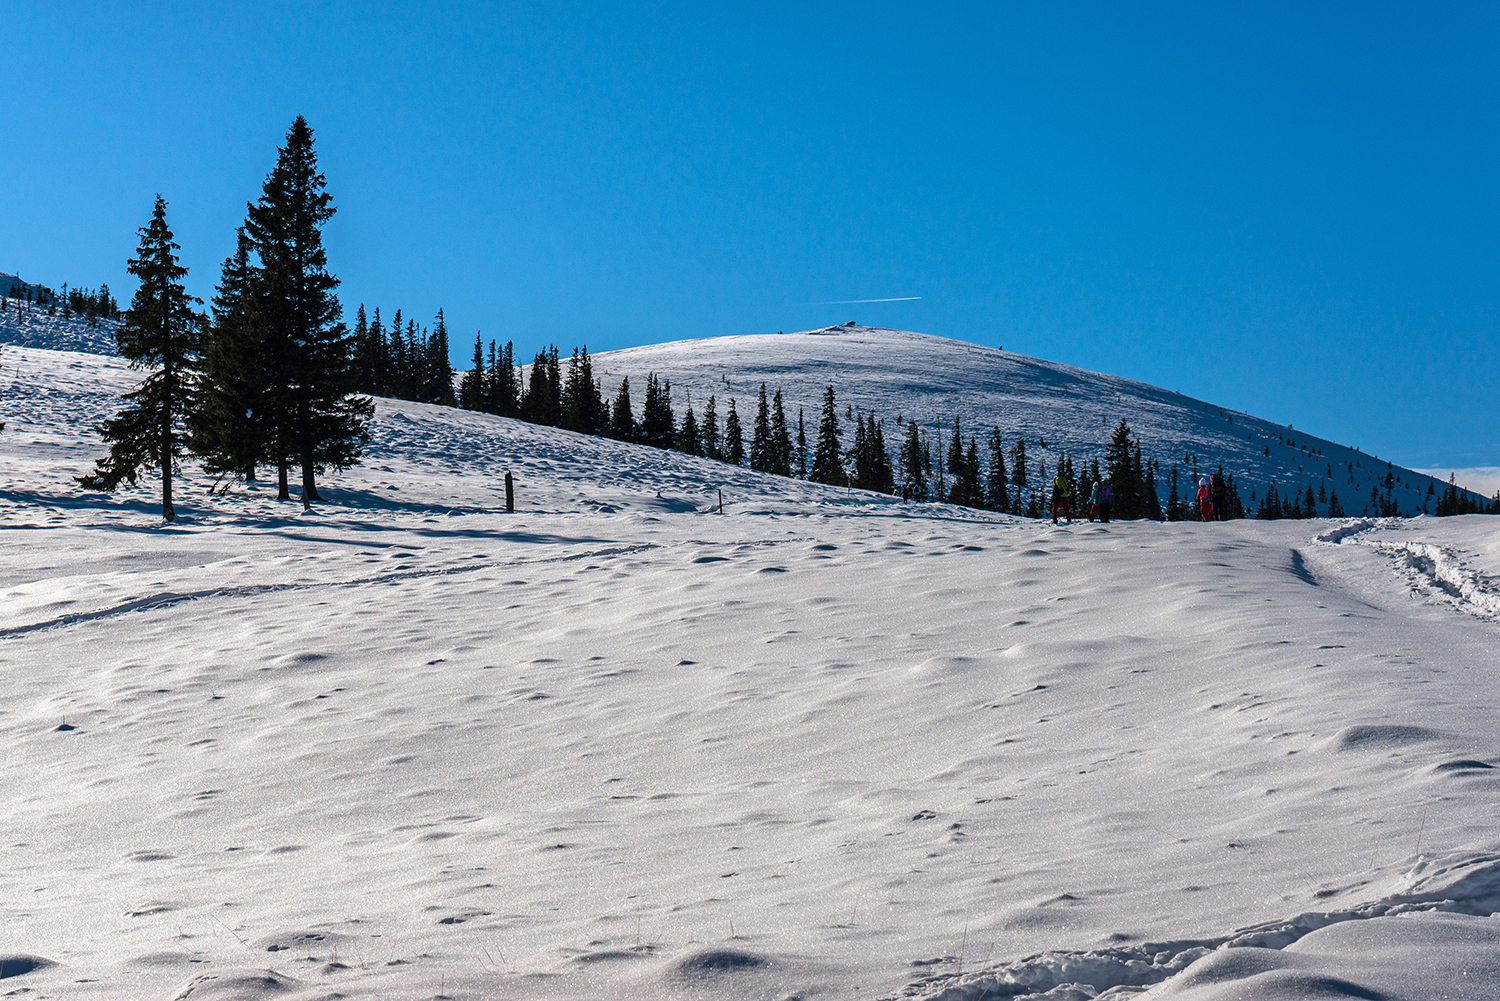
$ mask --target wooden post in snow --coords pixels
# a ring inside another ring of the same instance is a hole
[[[511,513],[514,511],[514,487],[512,475],[508,470],[505,475],[506,512]]]

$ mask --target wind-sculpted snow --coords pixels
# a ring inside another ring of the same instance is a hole
[[[734,999],[1060,997],[1260,998],[1500,996],[1496,933],[1500,712],[1494,700],[1496,624],[1434,583],[1414,591],[1402,544],[1434,548],[1485,592],[1500,566],[1494,518],[1055,525],[806,484],[674,454],[420,404],[378,400],[368,456],[321,484],[328,500],[305,514],[266,483],[215,485],[187,462],[174,525],[162,525],[148,481],[110,497],[75,486],[102,449],[91,430],[138,376],[118,358],[6,347],[0,480],[0,745],[10,794],[0,800],[0,973],[17,997],[140,999],[353,997]],[[505,472],[517,483],[517,511],[504,512]]]
[[[1164,943],[1072,953],[1047,953],[1007,965],[1002,969],[914,984],[901,995],[929,1001],[997,1001],[1017,997],[1077,999],[1138,994],[1131,989],[1164,985],[1146,996],[1168,998],[1243,998],[1247,989],[1264,990],[1270,979],[1277,994],[1252,996],[1317,997],[1333,983],[1345,985],[1333,995],[1381,999],[1392,996],[1381,990],[1309,970],[1298,954],[1279,954],[1313,933],[1346,922],[1381,922],[1341,936],[1344,942],[1370,941],[1406,931],[1390,920],[1409,915],[1453,914],[1488,917],[1500,910],[1500,855],[1453,853],[1436,861],[1422,858],[1402,877],[1402,890],[1378,901],[1339,911],[1309,913],[1240,930],[1218,939]],[[1488,948],[1500,943],[1500,921],[1485,922],[1481,942]],[[1474,950],[1460,947],[1458,963],[1465,966],[1475,960]],[[1452,957],[1423,957],[1418,963],[1454,962]],[[1462,970],[1447,970],[1448,977],[1463,976]],[[1440,981],[1439,991],[1447,991],[1448,983]],[[1290,975],[1267,977],[1277,970]]]

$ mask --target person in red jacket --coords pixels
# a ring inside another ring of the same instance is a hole
[[[1205,522],[1213,520],[1213,503],[1210,482],[1206,476],[1200,479],[1196,497],[1200,510],[1201,520]]]

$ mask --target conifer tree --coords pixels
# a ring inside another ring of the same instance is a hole
[[[507,341],[506,345],[497,352],[495,342],[491,341],[492,362],[490,366],[492,385],[490,396],[492,403],[492,412],[504,417],[517,417],[520,413],[522,392],[519,373],[515,361],[513,341]]]
[[[631,443],[637,439],[637,431],[633,414],[630,393],[629,379],[627,375],[622,380],[613,404],[610,423],[610,438]]]
[[[206,334],[198,404],[189,418],[192,450],[199,455],[204,470],[212,475],[230,474],[248,483],[256,481],[256,465],[270,457],[271,416],[276,409],[271,396],[283,388],[269,382],[275,367],[265,353],[267,330],[261,311],[260,272],[251,262],[252,242],[242,226],[238,231],[236,254],[225,260],[213,302],[213,320]]]
[[[894,472],[886,446],[883,434],[883,422],[872,412],[867,423],[866,443],[869,455],[870,481],[869,489],[886,494],[894,493],[896,488]]]
[[[798,427],[796,442],[796,475],[798,479],[806,480],[808,475],[808,449],[805,431],[804,414],[803,410],[799,406]]]
[[[1152,520],[1160,521],[1164,520],[1156,485],[1155,473],[1156,469],[1156,461],[1145,462],[1144,491],[1145,501],[1143,507],[1144,516]],[[1135,465],[1139,469],[1142,463],[1139,441],[1136,445]]]
[[[384,328],[381,319],[379,306],[374,309],[368,334],[369,348],[369,383],[360,391],[373,395],[387,395],[389,383],[389,351]]]
[[[952,477],[945,496],[940,499],[953,504],[967,504],[967,481],[964,475],[964,457],[960,418],[955,415],[951,437],[946,451],[945,462],[946,472]]]
[[[547,424],[549,417],[554,410],[551,399],[551,389],[548,373],[549,353],[544,349],[535,355],[528,374],[528,386],[522,408],[522,419],[535,424]]]
[[[927,501],[928,492],[924,458],[924,448],[920,433],[915,421],[909,421],[906,426],[906,435],[902,445],[898,463],[899,473],[902,480],[904,496],[913,501]]]
[[[725,422],[724,443],[724,461],[730,464],[738,466],[743,464],[745,455],[741,423],[737,413],[735,401],[732,397],[729,402],[729,407]]]
[[[712,393],[705,409],[700,429],[701,453],[709,458],[722,461],[723,456],[720,431],[717,414],[716,398]]]
[[[814,447],[813,461],[808,478],[814,482],[836,485],[845,485],[846,479],[841,459],[841,440],[833,386],[830,382],[826,388],[817,440]]]
[[[563,427],[585,434],[599,434],[605,424],[605,406],[598,386],[593,377],[591,360],[586,345],[581,350],[574,348],[563,387],[561,404],[564,417]]]
[[[371,383],[372,356],[369,343],[369,327],[364,304],[361,302],[357,310],[355,327],[352,336],[353,367],[356,387],[363,393]]]
[[[1179,490],[1179,475],[1178,466],[1174,463],[1171,468],[1169,479],[1169,493],[1165,515],[1168,522],[1182,521],[1183,517],[1183,511],[1181,497]]]
[[[981,480],[981,469],[979,451],[976,438],[971,436],[965,453],[964,474],[967,481],[965,490],[967,497],[965,503],[969,506],[978,508],[983,507],[983,492]]]
[[[399,308],[394,311],[386,352],[389,362],[389,368],[383,389],[386,394],[395,398],[406,398],[406,377],[410,369],[410,365],[407,355],[407,348],[402,326],[402,312]]]
[[[141,282],[115,338],[120,353],[136,371],[149,371],[138,388],[123,396],[130,404],[96,428],[110,447],[109,455],[97,461],[93,472],[78,479],[86,488],[113,491],[123,480],[134,484],[141,466],[160,469],[163,521],[176,520],[172,497],[172,480],[177,457],[183,453],[187,417],[196,403],[197,356],[201,340],[201,318],[192,307],[198,300],[188,296],[180,281],[187,273],[174,252],[179,249],[167,224],[165,200],[157,194],[150,223],[141,229],[137,256],[128,261],[127,270]]]
[[[246,227],[261,263],[260,308],[267,322],[269,356],[281,359],[272,382],[285,388],[275,395],[273,458],[278,462],[283,489],[288,461],[296,461],[301,467],[303,508],[319,499],[314,476],[328,467],[343,469],[358,461],[368,436],[366,428],[374,406],[368,398],[352,396],[353,378],[347,329],[341,321],[341,307],[334,293],[339,280],[328,272],[320,228],[334,213],[324,176],[317,170],[312,131],[302,116],[295,118],[274,169],[266,179],[260,201],[250,209]]]
[[[424,401],[450,407],[457,405],[453,385],[453,372],[449,350],[449,339],[446,329],[444,311],[440,308],[436,316],[432,333],[427,342],[426,382],[423,397]]]
[[[701,455],[700,432],[698,423],[691,406],[691,400],[689,395],[686,402],[686,408],[684,416],[675,438],[675,446],[678,450],[691,455]]]
[[[793,450],[783,406],[781,390],[778,388],[774,395],[772,406],[771,425],[771,443],[772,471],[780,475],[791,477],[793,470]]]
[[[1136,519],[1145,516],[1143,475],[1136,464],[1137,454],[1128,423],[1122,418],[1112,434],[1111,440],[1106,449],[1106,461],[1115,501],[1115,516],[1120,520]]]
[[[990,511],[1005,513],[1010,512],[1011,504],[1009,492],[1008,474],[1005,463],[1005,447],[997,424],[993,429],[988,441],[990,460],[986,484],[985,506]]]
[[[1013,485],[1019,490],[1028,487],[1028,463],[1024,438],[1018,437],[1015,444],[1011,449]],[[1015,502],[1019,506],[1021,498],[1018,492]]]
[[[641,442],[663,449],[672,449],[675,439],[675,423],[670,401],[670,384],[659,381],[654,372],[648,374],[639,433]]]
[[[767,472],[773,471],[773,461],[771,455],[772,445],[769,406],[766,385],[763,381],[759,389],[757,411],[754,420],[749,455],[750,469]]]
[[[871,472],[869,451],[866,428],[863,411],[858,411],[855,416],[855,430],[853,444],[850,450],[850,461],[848,475],[848,482],[851,487],[861,489],[869,489]]]
[[[487,410],[485,390],[488,384],[485,370],[485,362],[481,335],[477,332],[471,369],[461,377],[458,404],[462,409],[480,411]]]

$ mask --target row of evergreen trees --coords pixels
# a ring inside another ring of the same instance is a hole
[[[1294,490],[1289,498],[1280,498],[1273,480],[1256,509],[1255,518],[1262,520],[1297,519],[1312,519],[1320,516],[1319,503],[1326,505],[1326,517],[1336,518],[1345,517],[1345,510],[1338,498],[1336,489],[1330,492],[1322,483],[1316,496],[1310,484],[1304,491]]]
[[[106,283],[97,290],[86,288],[71,288],[65,282],[60,295],[46,286],[24,283],[17,279],[12,279],[10,286],[0,293],[0,309],[8,309],[13,299],[19,314],[23,315],[27,308],[45,309],[48,316],[62,315],[65,319],[77,315],[83,317],[90,327],[96,327],[100,319],[120,319],[121,312]]]
[[[457,405],[453,384],[453,371],[449,354],[449,340],[443,309],[438,310],[431,329],[420,327],[413,318],[407,318],[403,327],[402,310],[394,310],[388,331],[382,320],[379,306],[373,310],[373,320],[367,320],[365,305],[358,306],[351,344],[354,388],[357,393],[452,406]]]
[[[173,521],[172,480],[177,459],[188,451],[198,455],[206,472],[254,481],[258,466],[276,467],[280,499],[289,499],[289,469],[300,468],[303,508],[319,499],[315,477],[329,468],[342,469],[357,461],[368,438],[367,423],[374,406],[368,398],[352,395],[355,384],[352,344],[335,291],[339,280],[328,271],[320,230],[335,211],[316,161],[311,127],[298,115],[257,202],[249,205],[234,254],[224,262],[210,318],[195,308],[202,302],[188,295],[181,284],[188,270],[180,265],[160,194],[128,270],[141,282],[115,336],[122,355],[147,374],[140,386],[126,395],[127,406],[97,428],[111,450],[80,483],[107,491],[135,480],[141,467],[160,470],[164,520]]]

